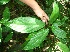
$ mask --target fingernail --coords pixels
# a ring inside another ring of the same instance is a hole
[[[45,20],[41,20],[44,22],[45,22]]]

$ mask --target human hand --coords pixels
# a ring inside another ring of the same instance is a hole
[[[35,9],[37,10],[33,10],[37,16],[41,18],[41,20],[47,24],[48,24],[49,18],[45,12],[41,9]]]

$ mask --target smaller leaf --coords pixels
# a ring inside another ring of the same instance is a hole
[[[12,37],[13,36],[13,32],[9,33],[11,34],[8,34],[4,41],[4,42],[8,42]]]
[[[58,18],[59,14],[59,8],[57,3],[55,1],[53,4],[53,9],[52,14],[51,14],[49,23],[51,24]]]
[[[57,45],[58,45],[60,49],[64,52],[70,52],[69,49],[66,44],[60,43],[62,42],[57,42],[56,46]]]
[[[39,46],[45,39],[49,32],[49,29],[43,29],[38,32],[31,33],[28,38],[29,38],[29,41],[23,49],[26,50],[28,50],[33,49]]]
[[[11,31],[11,28],[4,26],[6,27],[2,27],[2,32],[7,32]]]
[[[2,38],[2,32],[1,23],[0,26],[0,41]]]
[[[64,22],[69,18],[65,16],[64,16],[64,17],[61,21],[62,24],[66,23]]]
[[[66,32],[63,30],[59,28],[57,23],[54,23],[52,26],[52,31],[54,34],[55,35],[58,37],[63,39],[66,38]]]
[[[8,7],[6,7],[3,13],[2,23],[3,22],[7,22],[10,18],[10,12]]]
[[[60,26],[63,25],[68,18],[69,17],[63,16],[65,17],[60,20],[61,19],[57,19],[54,23],[57,23],[59,27]]]
[[[0,5],[4,5],[10,1],[11,0],[0,0]]]

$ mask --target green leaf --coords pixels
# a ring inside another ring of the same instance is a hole
[[[8,34],[4,41],[4,42],[8,42],[12,37],[13,36],[13,32],[9,33],[11,34]]]
[[[54,23],[57,23],[59,27],[60,26],[63,25],[68,18],[69,17],[63,16],[65,17],[60,20],[61,19],[57,19]]]
[[[58,38],[60,42],[64,43],[65,45],[68,41],[69,43],[69,39],[65,38],[65,39]]]
[[[54,23],[52,26],[52,31],[54,34],[55,35],[58,37],[63,39],[66,38],[66,32],[63,30],[59,28],[57,23]]]
[[[64,0],[67,2],[69,2],[69,0]]]
[[[26,50],[34,49],[35,48],[39,46],[40,46],[40,45],[45,39],[49,32],[49,29],[43,29],[37,32],[31,33],[28,38],[29,40],[29,41],[23,49]]]
[[[2,27],[2,32],[10,32],[11,30],[11,28],[4,26],[6,27]]]
[[[66,23],[64,22],[69,18],[65,16],[64,16],[64,17],[61,21],[62,24]]]
[[[0,41],[2,38],[2,32],[1,23],[0,26]]]
[[[11,20],[7,23],[6,24],[7,26],[14,30],[18,32],[25,33],[30,33],[38,30],[44,27],[45,25],[46,24],[42,22],[42,21],[35,18],[27,17],[18,17],[20,18],[16,18],[12,20]]]
[[[0,5],[4,5],[10,1],[11,0],[0,0]]]
[[[69,45],[69,49],[70,51],[70,47]]]
[[[60,26],[64,24],[62,24],[60,19],[58,19],[53,23],[57,23],[59,27]]]
[[[55,1],[53,4],[53,9],[52,14],[51,14],[49,23],[51,24],[58,18],[59,12],[59,8],[57,3]]]
[[[3,22],[7,22],[10,18],[10,12],[8,7],[6,7],[3,13],[2,23]]]
[[[64,52],[70,52],[69,49],[66,44],[60,43],[62,42],[57,42],[56,46],[57,45],[58,45],[60,49]]]

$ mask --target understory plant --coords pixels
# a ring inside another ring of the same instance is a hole
[[[51,40],[49,39],[48,38],[48,36],[52,37],[52,39],[57,39],[53,41],[55,42],[52,42],[55,46],[54,50],[55,49],[57,48],[55,47],[60,47],[56,49],[64,52],[70,52],[69,48],[68,47],[64,41],[67,37],[67,33],[61,28],[62,24],[63,26],[65,22],[68,18],[69,17],[65,16],[61,19],[60,14],[59,6],[56,1],[55,3],[54,1],[53,6],[53,10],[50,16],[50,21],[49,19],[48,25],[47,25],[39,19],[31,17],[21,17],[23,16],[16,18],[10,20],[10,11],[8,7],[6,7],[3,13],[3,16],[1,17],[3,17],[0,21],[0,39],[2,43],[3,38],[2,37],[3,33],[2,35],[2,31],[7,31],[8,29],[10,33],[8,34],[6,38],[5,37],[3,42],[7,42],[12,38],[13,34],[13,30],[17,32],[17,33],[21,32],[19,33],[28,33],[29,34],[26,40],[23,44],[20,45],[22,51],[23,50],[30,50],[34,49],[38,47],[41,47],[41,45],[47,38],[48,40],[49,41]],[[7,3],[10,1],[8,0],[6,2],[6,3],[3,2],[3,4],[6,4]],[[50,44],[49,43],[49,47],[48,50],[50,48]],[[5,26],[5,28],[3,29],[3,26]],[[5,29],[6,27],[6,30],[4,30]],[[46,43],[47,44],[50,42]],[[0,3],[2,3],[1,1]]]

